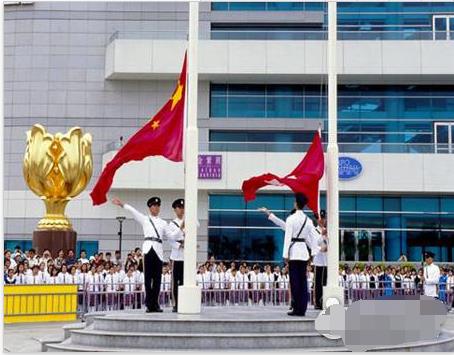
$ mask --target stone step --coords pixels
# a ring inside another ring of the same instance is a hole
[[[174,353],[175,349],[147,349],[115,348],[105,348],[94,346],[86,346],[73,344],[68,340],[60,344],[49,344],[47,348],[47,352],[133,352],[152,352],[162,353],[168,351]],[[302,352],[345,352],[350,351],[344,347],[319,347],[317,348],[287,349],[285,349],[285,353],[293,353],[298,354]],[[211,349],[204,349],[202,350],[198,349],[197,353],[208,353],[210,354],[214,351]],[[275,353],[276,349],[256,349],[266,353],[271,352]],[[178,352],[193,352],[195,349],[179,349]],[[241,349],[231,351],[233,352],[242,353]]]
[[[217,333],[205,334],[183,333],[159,333],[121,332],[102,330],[94,330],[91,326],[83,330],[75,330],[71,331],[71,343],[75,345],[92,346],[109,348],[154,349],[255,349],[259,348],[270,349],[286,349],[297,348],[343,346],[342,339],[334,340],[328,339],[316,332],[274,333],[261,333],[223,334]]]
[[[201,334],[214,333],[241,334],[246,332],[263,333],[286,333],[309,332],[315,332],[315,321],[311,318],[267,319],[265,315],[262,320],[254,319],[185,319],[181,317],[174,319],[168,319],[143,315],[127,315],[123,316],[119,315],[102,316],[93,318],[93,330],[101,330],[122,332],[165,333],[203,333]]]

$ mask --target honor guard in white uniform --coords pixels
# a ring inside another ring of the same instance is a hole
[[[286,223],[285,237],[283,251],[283,257],[288,260],[289,268],[290,284],[292,295],[294,301],[293,310],[287,315],[296,316],[305,316],[308,300],[308,289],[306,273],[307,271],[307,261],[309,258],[308,245],[313,252],[318,252],[319,248],[318,246],[320,235],[316,230],[311,219],[304,214],[303,209],[307,202],[306,196],[299,193],[295,195],[295,206],[296,212],[287,218]]]
[[[438,287],[440,275],[440,270],[438,266],[433,263],[433,259],[435,254],[429,251],[424,253],[425,264],[424,269],[423,275],[424,295],[432,297],[438,297]]]
[[[163,312],[159,305],[158,299],[160,291],[162,273],[163,257],[163,249],[162,245],[164,236],[167,239],[167,223],[159,217],[161,202],[160,197],[152,197],[146,202],[150,212],[147,216],[139,212],[134,208],[116,198],[112,200],[112,203],[121,207],[131,212],[135,220],[142,225],[144,236],[144,240],[142,248],[144,255],[144,272],[146,312]]]
[[[168,224],[168,237],[172,248],[170,258],[172,261],[172,292],[173,312],[178,312],[178,287],[183,285],[184,255],[184,239],[185,235],[184,230],[184,199],[177,199],[172,204],[176,218]]]
[[[314,295],[315,297],[315,309],[322,310],[323,296],[323,286],[326,286],[327,280],[327,249],[326,226],[326,211],[321,209],[320,214],[320,218],[318,222],[317,231],[321,237],[318,244],[320,250],[314,255],[313,259],[313,263],[315,267],[314,277],[315,279]]]

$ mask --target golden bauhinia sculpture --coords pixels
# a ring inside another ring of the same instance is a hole
[[[23,174],[28,187],[43,200],[46,207],[46,215],[38,222],[38,230],[72,230],[72,225],[64,213],[67,203],[73,198],[82,192],[89,182],[92,175],[93,167],[91,148],[92,139],[90,134],[83,134],[80,127],[72,127],[66,134],[58,133],[54,135],[48,133],[42,125],[36,124],[27,133],[27,145],[23,165]]]

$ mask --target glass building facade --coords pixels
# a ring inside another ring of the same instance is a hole
[[[450,123],[454,121],[454,85],[340,85],[338,91],[338,123],[340,150],[346,152],[356,152],[433,153],[437,148],[433,145],[437,141],[440,145],[439,152],[444,152],[447,147],[442,144],[452,145],[452,141],[442,138],[435,140],[435,134],[445,135],[454,128]],[[327,99],[324,85],[284,85],[216,84],[212,83],[210,93],[210,117],[214,119],[218,118],[271,119],[281,118],[290,119],[315,119],[323,121],[327,128]],[[306,143],[311,141],[311,135],[289,132],[285,133],[263,132],[255,135],[251,132],[218,132],[214,131],[210,133],[210,142],[264,142],[265,136],[268,142],[297,143]],[[294,151],[295,145],[269,145],[265,148],[258,143],[256,150]],[[217,144],[212,149],[222,149],[227,147]],[[439,131],[437,124],[443,124]],[[236,145],[236,149],[240,150],[242,146]],[[230,144],[230,150],[235,148]]]
[[[450,2],[441,3],[437,2],[353,2],[349,3],[338,3],[338,40],[443,40],[454,39],[454,3]],[[275,39],[304,40],[317,40],[326,39],[327,18],[326,14],[327,10],[326,3],[270,2],[212,2],[212,11],[320,11],[325,14],[323,22],[306,24],[299,27],[295,26],[290,27],[280,24],[247,24],[212,24],[211,39],[218,39],[271,40]]]
[[[339,237],[341,260],[350,261],[396,261],[401,254],[406,254],[410,261],[420,261],[423,252],[430,251],[435,253],[439,262],[454,262],[454,197],[439,196],[399,195],[364,195],[340,194],[340,233]],[[209,253],[220,259],[229,260],[272,261],[281,262],[284,232],[267,220],[264,214],[256,210],[264,206],[270,209],[281,219],[285,219],[293,207],[293,194],[259,194],[254,201],[246,203],[240,194],[211,194],[209,200]],[[321,207],[325,208],[326,202],[325,195],[321,195]],[[306,212],[311,216],[310,211]]]

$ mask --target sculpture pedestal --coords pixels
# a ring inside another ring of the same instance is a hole
[[[68,249],[73,249],[76,254],[76,247],[77,233],[72,230],[35,230],[33,233],[33,246],[36,250],[38,254],[42,254],[44,249],[50,249],[52,257],[56,257],[58,250],[63,249],[66,256]]]

